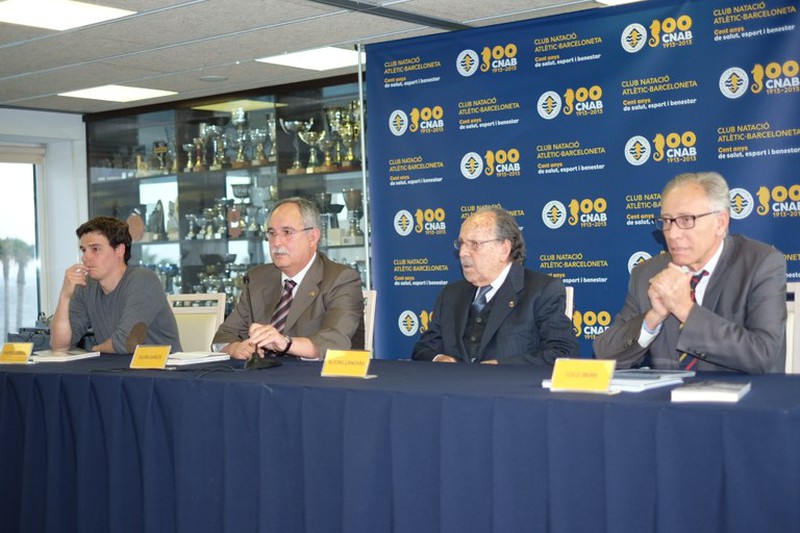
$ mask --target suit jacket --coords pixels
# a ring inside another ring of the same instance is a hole
[[[573,333],[571,321],[565,315],[565,289],[560,281],[547,275],[529,270],[518,264],[513,264],[505,281],[492,298],[492,305],[478,353],[478,360],[495,359],[502,363],[552,364],[557,357],[575,356],[578,352],[578,345]],[[413,349],[412,358],[416,360],[431,360],[438,354],[447,354],[469,363],[463,339],[471,303],[475,295],[476,287],[465,280],[447,284],[438,297],[430,324]]]
[[[684,352],[698,355],[700,359],[695,367],[699,370],[739,370],[750,373],[783,372],[785,357],[786,287],[786,264],[783,254],[769,245],[736,235],[726,237],[722,253],[705,291],[702,306],[694,306],[682,328],[674,316],[668,317],[657,336],[648,348],[641,348],[638,340],[644,316],[651,307],[647,294],[649,279],[665,268],[672,258],[668,253],[660,254],[639,265],[632,271],[625,305],[610,327],[594,340],[596,358],[616,359],[621,367],[640,365],[649,353],[651,367],[668,369],[678,368],[678,356]]]
[[[328,349],[364,349],[363,295],[360,276],[354,269],[330,260],[322,252],[317,252],[317,257],[295,292],[284,329],[287,335],[310,338],[324,358]],[[247,339],[250,323],[268,324],[278,304],[282,290],[281,271],[272,264],[255,266],[248,273],[249,278],[234,309],[217,331],[212,343],[230,343]]]

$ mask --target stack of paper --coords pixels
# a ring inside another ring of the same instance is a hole
[[[72,349],[68,350],[62,351],[43,350],[36,352],[31,356],[30,360],[37,363],[48,362],[65,362],[89,358],[100,356],[100,352],[90,352],[79,349]]]
[[[200,352],[176,352],[170,354],[166,362],[166,366],[180,366],[229,360],[230,358],[229,354],[218,352]]]

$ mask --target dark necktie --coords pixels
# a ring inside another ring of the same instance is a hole
[[[283,289],[280,300],[272,317],[270,324],[280,332],[284,332],[283,331],[292,301],[293,297],[292,292],[296,284],[296,282],[288,278],[284,283]]]
[[[492,288],[491,284],[486,286],[483,286],[478,289],[476,297],[471,306],[476,313],[480,313],[487,304],[487,300],[486,295]]]
[[[697,303],[695,289],[704,276],[708,275],[708,271],[705,270],[693,275],[690,280],[690,295],[693,302]],[[682,369],[689,370],[697,363],[697,358],[689,356],[690,355],[684,352],[679,357],[679,365]]]

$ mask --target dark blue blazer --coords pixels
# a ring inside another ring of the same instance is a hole
[[[529,270],[518,264],[513,264],[505,281],[494,296],[484,335],[478,351],[478,361],[496,359],[501,363],[532,364],[538,365],[551,364],[558,357],[573,357],[578,355],[578,344],[572,328],[572,324],[565,314],[566,299],[564,286],[559,280],[544,274]],[[437,299],[430,324],[413,349],[412,358],[416,360],[432,360],[437,354],[447,354],[468,363],[468,359],[463,339],[471,303],[476,293],[476,287],[465,280],[447,284]]]

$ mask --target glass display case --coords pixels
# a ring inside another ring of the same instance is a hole
[[[323,215],[320,248],[334,260],[348,264],[360,271],[365,288],[369,286],[369,224],[366,218],[367,193],[361,142],[362,106],[355,80],[348,79],[314,85],[287,86],[253,94],[226,95],[200,101],[181,102],[169,108],[148,108],[115,114],[86,115],[89,170],[89,216],[107,215],[128,221],[134,242],[131,263],[144,265],[157,272],[167,293],[193,293],[226,292],[230,306],[236,300],[245,272],[252,266],[270,261],[268,245],[263,236],[269,214],[277,199],[300,195],[315,202]]]

